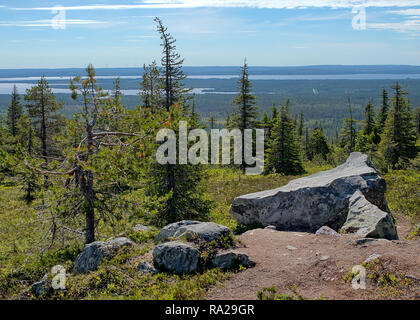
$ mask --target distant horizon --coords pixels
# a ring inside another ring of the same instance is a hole
[[[319,64],[297,65],[252,65],[248,64],[248,68],[294,68],[317,67],[420,67],[420,65],[408,64]],[[74,69],[85,69],[88,64],[86,66],[70,67],[32,67],[10,68],[0,68],[0,70],[41,70]],[[209,67],[222,68],[239,68],[244,65],[185,65],[182,67],[193,68],[205,68]],[[94,66],[95,69],[142,69],[144,65],[134,66],[127,66],[123,67],[113,66],[114,67],[107,66]]]

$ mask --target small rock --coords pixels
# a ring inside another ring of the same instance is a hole
[[[188,244],[182,242],[174,241],[161,244],[156,246],[153,251],[153,257],[154,265],[157,269],[165,271],[180,273],[186,273],[195,272],[197,268],[200,255],[199,250]]]
[[[142,261],[138,263],[137,270],[137,271],[141,273],[149,274],[153,274],[158,273],[158,270],[157,270],[147,262]]]
[[[47,292],[51,289],[48,279],[48,274],[45,274],[41,281],[35,283],[31,286],[30,291],[33,294],[37,297],[38,297]]]
[[[265,227],[265,229],[272,230],[276,230],[277,232],[277,228],[275,226],[271,225],[268,225],[270,226]]]
[[[288,245],[286,248],[289,250],[295,250],[298,248]]]
[[[159,233],[154,240],[156,243],[168,241],[172,238],[176,239],[181,237],[186,236],[187,240],[189,241],[196,237],[207,242],[213,241],[223,236],[226,236],[230,234],[230,230],[228,227],[212,222],[203,222],[184,220],[179,222],[173,223],[162,228]]]
[[[82,252],[77,256],[74,267],[73,272],[77,274],[85,274],[98,268],[102,262],[103,259],[111,256],[115,254],[120,248],[128,246],[130,247],[133,245],[132,241],[125,237],[121,237],[106,242],[98,241],[85,245]]]
[[[318,235],[338,236],[342,236],[340,234],[331,228],[327,226],[324,226],[317,230],[315,234]]]
[[[148,226],[145,226],[141,224],[138,224],[133,227],[133,231],[137,232],[141,232],[150,231],[152,228]]]
[[[217,253],[213,260],[213,266],[224,270],[228,270],[234,268],[235,266],[240,265],[246,267],[251,267],[255,266],[255,263],[251,260],[247,254],[241,252],[231,251],[227,251],[225,252]]]
[[[381,256],[382,255],[378,254],[375,253],[371,255],[363,262],[365,263],[369,263],[381,257]]]
[[[320,259],[320,261],[325,261],[329,259],[329,256],[321,256]]]

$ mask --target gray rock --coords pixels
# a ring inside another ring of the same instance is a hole
[[[292,250],[297,250],[297,248],[293,246],[289,245],[286,247],[288,250],[294,251]]]
[[[30,292],[37,297],[38,297],[46,293],[51,290],[51,288],[48,277],[48,274],[45,274],[41,281],[37,282],[31,285]]]
[[[137,271],[141,273],[148,274],[153,274],[158,273],[158,270],[156,269],[151,265],[147,262],[143,261],[140,261],[137,267]]]
[[[326,255],[325,256],[321,256],[320,259],[320,261],[325,261],[329,259],[330,257]]]
[[[255,266],[255,264],[250,258],[247,254],[240,252],[234,251],[230,250],[232,251],[228,251],[217,253],[212,262],[213,266],[217,268],[220,268],[224,270],[229,270],[234,268],[238,266],[251,267]]]
[[[158,270],[180,273],[185,273],[196,272],[200,255],[199,250],[192,246],[188,244],[183,242],[174,241],[157,245],[153,251],[153,257],[154,265]]]
[[[364,263],[369,263],[381,257],[381,256],[382,255],[378,254],[375,253],[371,255],[366,259],[365,259]]]
[[[84,246],[83,251],[77,256],[73,272],[77,274],[85,274],[93,270],[97,270],[101,263],[103,259],[111,256],[115,254],[120,248],[133,245],[132,241],[127,238],[121,237],[106,242],[98,241],[89,244]]]
[[[376,206],[369,202],[362,193],[361,191],[356,191],[350,199],[349,204],[349,211],[346,222],[340,230],[346,233],[352,233],[356,232],[357,235],[362,238],[382,238],[390,240],[397,240],[398,238],[397,230],[389,213],[381,210]]]
[[[341,236],[341,234],[340,234],[334,230],[327,226],[324,226],[322,227],[316,231],[316,234],[319,235],[338,236]]]
[[[360,190],[367,200],[385,212],[389,212],[384,194],[386,190],[386,182],[379,175],[367,155],[356,152],[351,154],[344,164],[331,170],[321,172],[289,182],[286,186],[275,189],[241,196],[234,199],[230,212],[239,223],[246,225],[261,223],[265,225],[274,225],[280,230],[314,232],[323,226],[327,225],[336,230],[340,229],[346,221],[349,209],[349,200],[355,192]]]
[[[278,229],[274,226],[270,225],[268,226],[267,226],[263,229],[272,230],[276,230]]]
[[[150,231],[152,228],[148,226],[145,226],[141,224],[138,224],[133,227],[133,231],[137,232]]]
[[[213,222],[201,222],[195,221],[186,220],[178,222],[165,226],[161,230],[154,240],[156,244],[157,243],[171,240],[171,238],[175,239],[185,237],[189,241],[196,237],[207,242],[210,242],[219,238],[220,237],[228,235],[230,232],[229,228]]]

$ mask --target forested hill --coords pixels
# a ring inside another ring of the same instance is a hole
[[[308,127],[313,128],[317,121],[321,123],[327,135],[331,137],[335,134],[336,128],[340,128],[344,117],[348,116],[347,96],[351,96],[355,119],[362,120],[365,103],[372,99],[376,109],[380,105],[382,88],[389,89],[398,80],[408,92],[413,109],[420,107],[420,66],[389,65],[385,66],[345,66],[332,65],[326,66],[278,67],[249,67],[249,75],[253,85],[253,92],[257,98],[260,114],[265,110],[269,112],[273,103],[278,103],[290,98],[293,114],[304,113]],[[237,91],[236,81],[239,73],[239,67],[231,66],[209,66],[205,67],[183,67],[187,77],[185,84],[194,88],[196,109],[204,119],[212,115],[222,123],[232,106],[232,100]],[[42,75],[46,76],[54,92],[66,104],[60,112],[69,117],[79,111],[70,97],[69,84],[70,78],[83,73],[83,68],[65,68],[61,69],[0,69],[0,116],[5,117],[13,84],[16,84],[20,94],[24,94],[26,89],[35,84]],[[141,103],[138,93],[143,70],[140,64],[138,68],[97,68],[98,83],[106,90],[112,90],[115,77],[120,76],[124,105],[131,108]]]

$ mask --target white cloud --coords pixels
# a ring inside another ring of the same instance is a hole
[[[11,27],[51,27],[52,25],[52,21],[51,19],[47,19],[45,20],[22,21],[17,22],[13,21],[0,22],[0,26]],[[68,19],[60,21],[66,25],[100,25],[109,24],[109,22],[91,20],[71,19]]]
[[[388,11],[388,13],[397,14],[408,16],[420,16],[420,9],[405,9],[407,10],[402,10]]]
[[[413,35],[419,33],[420,31],[420,20],[409,20],[400,22],[376,23],[368,23],[367,26],[369,29],[384,30],[391,30],[403,33],[409,33]]]
[[[241,7],[260,8],[287,9],[306,8],[315,7],[319,8],[323,7],[336,8],[350,8],[361,5],[368,7],[409,7],[420,6],[420,0],[401,0],[397,1],[393,0],[146,0],[138,4],[125,4],[105,5],[101,4],[93,5],[68,6],[59,7],[66,10],[122,10],[137,9],[188,8],[211,7]],[[57,9],[57,7],[35,7],[31,8],[13,8],[13,10],[50,10]]]

